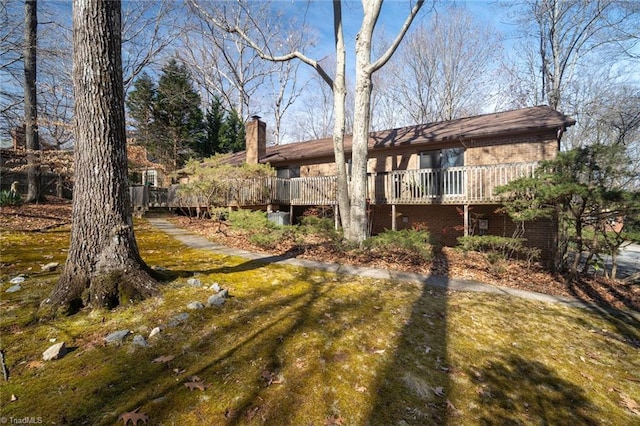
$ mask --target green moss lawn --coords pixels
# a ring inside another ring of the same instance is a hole
[[[335,275],[280,265],[268,265],[185,247],[141,221],[136,226],[141,255],[149,265],[166,267],[175,278],[162,284],[162,297],[111,310],[84,311],[69,317],[42,319],[38,314],[39,303],[51,290],[60,271],[41,273],[41,264],[65,261],[69,228],[29,233],[6,231],[1,234],[0,342],[10,380],[0,379],[0,419],[8,423],[28,417],[44,424],[95,425],[123,424],[119,416],[139,408],[152,425],[351,425],[598,424],[623,425],[640,424],[640,330],[635,319],[494,295],[450,292],[404,283]],[[185,306],[196,299],[204,303],[215,291],[186,283],[193,275],[207,285],[218,283],[232,295],[224,306],[189,311]],[[133,347],[130,335],[121,346],[105,346],[104,336],[123,328],[146,337],[150,347]],[[71,350],[63,359],[44,362],[41,355],[51,344],[64,341]],[[174,327],[166,326],[158,337],[148,338],[149,332],[185,311],[190,318]],[[9,280],[20,273],[28,276],[20,291],[8,294]]]

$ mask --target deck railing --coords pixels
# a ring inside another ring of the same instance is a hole
[[[499,197],[495,194],[495,188],[508,183],[518,178],[533,176],[538,163],[533,162],[495,165],[453,167],[444,169],[425,169],[396,171],[368,174],[368,202],[379,204],[444,204],[491,203],[499,201]],[[260,178],[231,181],[221,204],[241,206],[252,206],[272,204],[297,205],[335,205],[337,198],[337,185],[335,176],[292,178]],[[178,204],[178,196],[171,196],[177,191],[169,191],[169,205],[174,207],[190,204],[188,200],[180,199]],[[207,201],[197,200],[197,206],[205,206]]]

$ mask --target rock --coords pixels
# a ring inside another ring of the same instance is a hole
[[[106,343],[121,343],[125,337],[132,333],[128,330],[121,330],[110,334],[106,337],[104,339]]]
[[[216,306],[222,306],[226,301],[224,297],[222,297],[218,294],[209,297],[207,304],[207,307]]]
[[[51,262],[47,264],[42,266],[41,269],[44,272],[50,272],[55,270],[59,265],[59,263],[55,262]]]
[[[14,285],[10,287],[5,291],[8,293],[13,293],[18,291],[22,289],[21,288],[20,284],[14,284]]]
[[[56,360],[61,358],[65,355],[67,351],[66,349],[65,342],[60,342],[48,348],[43,354],[43,360],[45,361]]]
[[[10,282],[12,284],[19,284],[25,281],[26,278],[22,275],[20,275],[11,279]]]
[[[132,344],[134,346],[147,347],[148,345],[145,339],[142,335],[135,335],[133,339]]]
[[[190,278],[187,280],[187,284],[191,286],[197,287],[201,287],[202,285],[201,281],[198,279],[194,278]]]
[[[189,318],[189,314],[187,313],[182,313],[175,316],[170,320],[168,324],[169,326],[174,327],[185,321]]]
[[[201,302],[197,301],[191,301],[187,306],[188,309],[195,310],[203,309],[204,307],[204,306]]]
[[[210,286],[210,289],[214,290],[216,292],[220,292],[221,288],[219,284],[217,282]]]
[[[227,298],[229,297],[229,293],[228,289],[222,289],[218,294],[219,296],[223,298]]]
[[[152,329],[149,335],[149,338],[154,338],[152,337],[159,335],[161,331],[160,327],[156,327]]]

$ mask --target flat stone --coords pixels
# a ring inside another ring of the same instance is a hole
[[[190,278],[187,280],[187,284],[191,286],[197,287],[201,287],[202,285],[201,281],[199,279],[195,278]]]
[[[201,302],[197,301],[191,301],[187,306],[188,309],[195,310],[203,309],[204,307],[204,306]]]
[[[20,275],[11,279],[10,282],[12,284],[18,284],[24,282],[26,278],[24,276]]]
[[[223,297],[218,294],[210,296],[207,302],[207,307],[216,306],[220,306],[224,305],[226,301],[224,297]]]
[[[219,284],[220,283],[214,283],[214,284],[210,286],[210,289],[214,290],[216,292],[220,292],[221,288]]]
[[[8,293],[13,293],[21,290],[22,289],[20,285],[21,284],[14,284],[14,285],[10,287],[5,291]]]
[[[44,272],[50,272],[55,270],[59,265],[59,263],[55,262],[51,262],[47,264],[42,266],[41,269]]]
[[[172,318],[169,322],[168,325],[172,327],[174,327],[185,321],[189,318],[189,314],[187,313],[180,313]]]
[[[128,330],[121,330],[110,334],[103,339],[108,343],[121,343],[125,337],[132,333]]]
[[[65,342],[62,342],[55,344],[47,349],[43,354],[43,360],[45,361],[56,360],[62,358],[67,352]]]
[[[148,345],[145,339],[142,335],[135,335],[133,339],[132,344],[134,346],[147,347]]]
[[[152,329],[149,335],[149,338],[151,338],[160,334],[161,330],[160,327],[156,327]]]

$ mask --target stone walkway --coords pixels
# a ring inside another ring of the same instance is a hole
[[[212,242],[203,237],[181,228],[164,219],[151,217],[147,219],[150,224],[191,248],[211,250],[222,254],[240,257],[268,264],[273,263],[285,264],[314,269],[346,275],[354,275],[379,279],[414,282],[448,290],[490,293],[506,295],[532,300],[558,304],[574,308],[583,308],[601,312],[605,310],[593,304],[569,297],[557,296],[486,284],[477,281],[458,279],[441,276],[425,275],[405,272],[320,262],[292,257],[264,255],[225,246]],[[640,312],[625,312],[638,320],[640,320]],[[614,313],[618,311],[610,311]]]

